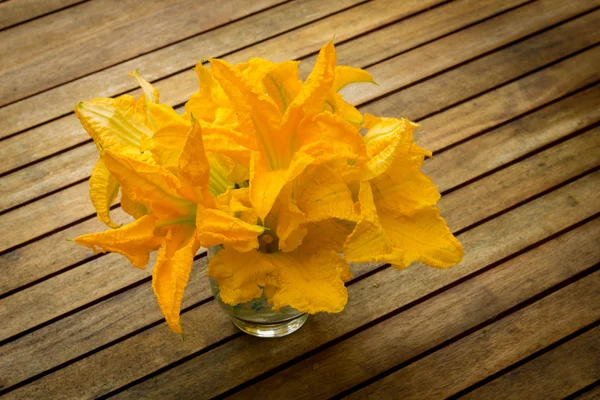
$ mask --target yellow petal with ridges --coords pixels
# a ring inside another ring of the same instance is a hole
[[[127,95],[123,95],[115,99],[102,98],[95,99],[89,102],[81,102],[76,105],[75,112],[81,123],[85,129],[95,142],[99,150],[115,149],[119,149],[124,146],[131,146],[139,148],[141,142],[144,138],[152,135],[152,131],[146,126],[144,122],[146,118],[144,114],[137,112],[136,101],[132,96]]]
[[[219,60],[211,60],[214,75],[229,98],[238,115],[239,126],[238,130],[254,138],[258,149],[270,170],[278,169],[286,165],[289,158],[290,147],[289,142],[291,138],[280,133],[279,125],[281,117],[276,105],[267,95],[254,92],[245,82],[240,72],[225,61]]]
[[[207,274],[218,281],[220,288],[220,297],[226,304],[235,305],[263,296],[263,288],[269,288],[264,293],[267,297],[267,301],[277,309],[289,306],[301,311],[313,314],[319,312],[341,312],[347,301],[347,292],[341,275],[347,276],[347,265],[340,256],[334,252],[301,247],[294,251],[266,254],[255,251],[242,253],[226,248],[218,252],[208,265]]]
[[[266,226],[276,226],[276,234],[279,239],[278,246],[280,250],[287,252],[294,250],[302,244],[302,241],[307,232],[306,228],[303,226],[306,221],[305,214],[298,207],[296,202],[292,196],[292,184],[287,184],[282,190],[278,197],[271,214],[267,219]]]
[[[405,119],[398,120],[389,118],[386,118],[370,127],[364,139],[366,144],[367,152],[371,157],[363,167],[362,172],[361,180],[370,180],[375,178],[387,171],[396,159],[400,157],[412,157],[413,154],[429,154],[413,143],[412,131],[418,126]]]
[[[336,53],[332,42],[328,42],[320,51],[313,69],[299,92],[285,112],[282,121],[282,125],[285,131],[293,131],[305,115],[317,114],[323,109],[323,105],[329,94],[333,84],[335,73]]]
[[[263,254],[256,251],[242,252],[238,252],[231,248],[224,248],[219,251],[210,261],[207,267],[207,275],[217,280],[219,284],[219,295],[222,301],[231,305],[235,305],[249,301],[262,296],[262,291],[261,287],[266,287],[266,277],[274,271],[274,267]]]
[[[211,167],[205,153],[202,137],[202,130],[198,122],[192,118],[192,126],[187,135],[186,141],[178,161],[178,177],[183,186],[190,186],[196,198],[196,202],[200,202],[204,205],[210,207],[214,206],[214,202],[210,194],[209,189],[210,175]]]
[[[345,120],[352,124],[357,128],[360,128],[362,124],[364,119],[362,114],[353,106],[350,103],[346,102],[340,94],[335,93],[335,94],[330,95],[326,101],[325,108],[324,110],[332,113],[339,116]]]
[[[382,226],[374,203],[370,183],[361,181],[359,194],[360,214],[356,226],[344,245],[344,255],[347,261],[352,262],[370,262],[379,260],[378,256],[389,255],[393,250],[393,244],[387,236],[385,231]]]
[[[159,248],[161,242],[161,238],[154,235],[156,223],[156,218],[150,215],[146,215],[135,221],[118,228],[99,233],[80,236],[73,240],[79,244],[90,248],[97,252],[114,252],[126,256],[133,265],[141,269],[145,268],[149,260],[149,253]]]
[[[264,227],[256,225],[249,224],[221,210],[208,208],[199,205],[196,216],[197,237],[202,246],[207,248],[221,244],[231,247],[241,252],[247,252],[259,247],[257,237],[265,231]]]
[[[122,191],[120,201],[121,207],[125,212],[133,217],[133,218],[138,219],[149,213],[147,209],[143,204],[136,202],[132,201],[128,195]]]
[[[362,69],[346,66],[335,66],[335,74],[334,81],[332,87],[332,91],[336,93],[338,92],[346,86],[350,84],[359,83],[371,83],[375,84],[374,80],[370,73]]]
[[[257,93],[262,94],[264,91],[263,80],[265,76],[271,72],[275,66],[275,63],[261,58],[251,58],[247,63],[239,64],[235,67],[242,73],[242,78],[249,88]]]
[[[263,82],[265,89],[269,96],[277,105],[281,113],[284,114],[289,106],[294,100],[302,88],[302,81],[298,79],[298,66],[299,62],[295,61],[285,61],[287,62],[277,63],[268,74],[264,77]]]
[[[331,218],[335,218],[354,221],[358,217],[352,195],[342,176],[327,165],[322,165],[312,169],[311,173],[306,173],[301,176],[298,181],[298,185],[295,191],[298,205],[305,214],[307,222],[315,222]]]
[[[182,335],[180,319],[181,304],[185,288],[188,282],[194,257],[199,247],[193,227],[183,226],[173,226],[169,231],[163,242],[161,249],[158,253],[156,263],[153,272],[152,286],[160,307],[171,330]]]
[[[150,82],[149,82],[140,75],[139,70],[135,70],[129,75],[136,79],[143,92],[143,97],[146,104],[150,103],[155,104],[159,104],[159,93],[157,89],[152,86]]]
[[[184,199],[179,192],[180,184],[177,178],[167,170],[157,165],[152,165],[106,150],[104,157],[107,168],[120,183],[124,192],[129,196],[131,200],[142,204],[150,211],[162,219],[171,219],[188,215],[194,211],[195,205],[190,202],[194,199]]]
[[[346,276],[347,263],[335,252],[301,247],[296,251],[286,253],[280,252],[264,256],[269,257],[276,269],[277,274],[268,275],[267,284],[278,288],[270,300],[275,309],[289,306],[303,312],[313,314],[319,312],[337,313],[342,311],[348,299],[347,292],[342,276]]]
[[[337,158],[338,152],[354,154],[351,158],[356,159],[364,159],[366,156],[366,148],[362,137],[358,129],[339,116],[326,112],[314,116],[305,118],[298,128],[298,142],[299,152],[301,152],[303,147],[315,143],[320,143],[319,146],[329,150],[332,154],[325,158],[329,160]]]
[[[440,215],[438,209],[434,207],[426,207],[419,210],[410,216],[396,215],[389,213],[382,213],[379,218],[387,235],[393,243],[394,249],[393,253],[378,260],[389,262],[399,268],[407,267],[412,261],[419,261],[436,268],[447,268],[459,263],[462,259],[464,254],[462,246],[453,235]]]
[[[110,208],[119,192],[120,185],[107,168],[102,158],[97,162],[92,171],[91,176],[89,181],[90,189],[89,195],[93,205],[96,210],[98,218],[108,226],[112,228],[118,228],[120,225],[113,222],[110,217]]]
[[[199,92],[191,95],[189,100],[185,106],[186,111],[183,118],[189,119],[192,113],[198,119],[212,123],[216,123],[219,119],[221,123],[231,123],[236,121],[235,114],[231,108],[231,105],[227,96],[219,84],[214,78],[210,69],[204,67],[200,61],[196,66],[195,70],[199,79]]]
[[[437,189],[429,177],[419,171],[419,167],[422,162],[422,157],[410,157],[404,154],[400,154],[393,162],[392,166],[385,172],[371,180],[371,184],[374,196],[374,201],[381,213],[389,211],[398,214],[409,215],[422,208],[429,206],[433,206],[438,202],[440,195]]]

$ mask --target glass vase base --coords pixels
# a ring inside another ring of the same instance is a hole
[[[247,321],[233,317],[232,318],[233,323],[243,332],[253,336],[264,338],[276,338],[288,335],[296,331],[301,327],[302,327],[308,318],[308,314],[302,314],[294,318],[283,321],[271,323],[260,323]]]

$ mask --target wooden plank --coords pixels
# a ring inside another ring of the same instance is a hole
[[[307,0],[300,3],[296,2],[286,3],[193,37],[72,81],[17,102],[0,109],[0,118],[7,124],[0,129],[0,138],[73,112],[73,105],[82,100],[97,97],[110,97],[137,88],[136,83],[127,74],[138,68],[146,78],[153,81],[183,70],[189,69],[203,57],[215,57],[223,55],[313,21],[348,7],[358,4],[365,0],[338,0],[325,2],[314,0]]]
[[[86,140],[85,135],[81,137],[81,130],[74,116],[63,118],[9,139],[0,150],[0,155],[5,151],[17,152],[20,156],[10,165],[0,165],[0,172],[5,172],[28,162]],[[252,56],[259,56],[279,60],[295,58],[302,54],[297,50],[299,46],[306,55],[331,37],[326,37],[323,31],[329,32],[329,18],[295,32],[267,41],[224,58],[232,62],[241,62]],[[545,17],[541,22],[539,18],[528,18],[519,24],[515,24],[518,14],[511,19],[515,26],[513,30],[503,30],[508,36],[503,39],[494,36],[502,44],[536,31],[545,26],[561,20],[574,13],[581,12],[581,3],[567,3],[561,2],[557,4],[570,4],[573,10],[560,10],[564,12],[542,12],[542,10],[558,10],[561,6],[553,6],[555,0],[546,0],[538,5],[537,14]],[[195,90],[196,78],[190,70],[157,83],[157,86],[163,91],[162,98],[167,101],[172,98],[172,104],[179,104],[185,102],[189,93]],[[468,51],[469,47],[452,46],[452,56],[438,58],[438,62],[442,63],[440,70],[449,67],[457,57],[454,53],[466,53],[467,58],[482,53]],[[340,61],[348,52],[361,53],[357,48],[350,49],[351,43],[346,46],[342,45]],[[485,46],[475,48],[481,51],[492,50],[495,46],[487,41]],[[383,58],[370,60],[364,59],[354,66],[363,66]],[[363,18],[365,10],[358,7],[340,15],[345,15],[355,10],[363,12],[357,18]],[[39,146],[37,138],[41,136],[48,137],[43,146]],[[430,63],[430,55],[419,61],[425,64]],[[369,10],[369,21],[378,15]],[[3,117],[8,118],[22,113],[11,113]],[[386,16],[389,12],[389,8],[380,12]],[[477,42],[482,38],[476,35],[473,39]],[[378,53],[382,58],[389,53]],[[350,27],[357,21],[349,21]],[[410,25],[411,29],[417,29],[416,25]],[[346,27],[342,29],[345,33],[350,29]],[[22,148],[28,148],[28,152],[22,152]],[[312,42],[312,47],[303,44]],[[351,95],[348,100],[355,102]],[[399,47],[399,52],[407,48]],[[427,76],[416,74],[420,78]],[[424,50],[418,49],[419,55]],[[380,96],[386,92],[381,91]],[[389,32],[391,36],[395,32]]]
[[[511,364],[596,321],[600,316],[600,270],[509,316],[400,370],[348,396],[349,399],[379,398],[396,397],[410,399],[444,398]]]
[[[387,269],[362,280],[349,288],[350,300],[343,313],[336,315],[325,314],[314,316],[307,326],[303,327],[302,335],[292,336],[276,342],[265,342],[243,335],[209,352],[203,353],[116,396],[120,398],[171,397],[178,394],[192,393],[201,398],[215,396],[332,340],[347,332],[353,330],[467,275],[498,259],[488,253],[508,255],[504,246],[508,242],[518,242],[518,248],[528,243],[532,230],[545,229],[548,223],[554,223],[558,214],[566,215],[564,205],[571,194],[583,201],[582,195],[590,201],[591,191],[586,194],[570,192],[557,210],[551,205],[562,191],[558,191],[505,215],[505,219],[497,226],[498,232],[486,231],[485,236],[481,235],[483,225],[460,237],[466,248],[466,259],[459,266],[443,271],[427,268],[412,268],[401,271]],[[40,381],[33,384],[48,389],[66,387],[65,371],[60,371],[61,375],[55,382],[51,376],[41,379],[46,381],[46,386]],[[109,359],[118,359],[122,353],[116,348],[112,356],[97,353],[98,359],[88,361],[92,365],[101,365]],[[530,219],[518,221],[511,217],[526,218],[537,214],[542,226],[529,223]],[[572,187],[582,185],[591,189],[592,183],[579,180]],[[70,378],[82,381],[79,372]],[[202,377],[194,376],[194,371],[202,371]],[[581,206],[569,209],[579,211]],[[594,204],[594,210],[598,210],[598,204]],[[510,221],[519,225],[507,225]],[[157,366],[146,371],[156,370]],[[128,364],[135,361],[128,359]]]
[[[386,313],[405,300],[409,302],[428,291],[421,286],[407,300],[405,292],[398,292],[398,287],[393,285],[392,280],[398,283],[409,278],[423,285],[440,279],[439,286],[432,283],[432,291],[528,245],[595,213],[600,204],[592,193],[600,175],[598,173],[579,180],[537,200],[463,234],[460,239],[467,250],[467,257],[463,265],[444,272],[427,268],[414,268],[403,271],[388,270],[379,273],[381,280],[370,277],[350,286],[349,312],[341,313],[336,335],[380,315],[379,307],[383,307],[382,313]],[[163,333],[169,330],[163,324],[89,357],[17,391],[24,390],[31,396],[30,390],[55,390],[65,387],[69,397],[86,393],[97,395],[107,392],[162,366],[164,362],[177,361],[177,357],[163,358],[172,351],[165,350],[165,346],[174,346],[176,342]],[[355,286],[370,285],[377,281],[391,292],[389,300],[365,307],[355,293]],[[202,338],[195,337],[198,326],[192,323],[211,317],[204,314],[208,309],[203,306],[189,312],[203,315],[183,318],[184,324],[190,323],[185,340],[191,344],[187,354],[203,349],[196,342]],[[331,332],[322,337],[322,326],[319,331],[300,336],[306,341],[293,346],[286,351],[301,351],[309,346],[316,346],[331,338]],[[37,348],[37,340],[33,341],[30,336],[41,338],[49,335],[41,330],[7,345],[27,352]],[[5,358],[26,362],[30,371],[36,369],[35,365],[48,362],[21,356]],[[92,378],[81,376],[92,372],[90,365],[113,365],[105,370],[109,376],[100,376],[97,370]],[[257,362],[256,368],[271,368],[275,360],[285,361],[274,356],[273,360]],[[78,320],[94,320],[93,316],[85,315],[85,310],[79,315]],[[162,349],[161,357],[156,357],[149,349],[155,347]],[[347,320],[350,311],[358,313],[353,322]],[[221,327],[213,326],[210,328],[225,331],[223,339],[231,332]],[[80,382],[89,382],[91,386],[87,388],[81,387]],[[62,321],[52,325],[47,329],[57,329]],[[539,225],[529,224],[530,220],[541,220]],[[231,377],[233,387],[237,384],[238,377]],[[466,208],[474,198],[465,198]],[[519,235],[507,234],[506,230],[519,232]],[[80,333],[71,333],[68,340]],[[333,320],[327,320],[326,324],[337,323]],[[117,371],[127,365],[127,371]],[[86,331],[85,340],[92,335]],[[318,322],[323,316],[314,317]],[[570,210],[565,213],[565,204]],[[79,348],[76,344],[70,348]],[[576,208],[574,202],[580,203]],[[420,276],[412,278],[415,273]],[[146,350],[140,354],[142,347]],[[460,193],[460,189],[452,194]],[[221,385],[224,379],[219,379]]]
[[[210,2],[199,2],[192,0],[180,0],[176,2],[161,0],[148,0],[141,6],[135,2],[125,2],[117,0],[97,0],[79,5],[0,33],[0,53],[4,67],[0,70],[0,106],[23,98],[142,54],[147,53],[175,42],[200,33],[282,2],[284,0],[262,0],[249,3],[243,0],[226,0],[216,7]]]
[[[504,163],[512,162],[538,148],[558,140],[571,133],[595,123],[600,119],[600,111],[597,106],[600,95],[600,84],[550,105],[466,142],[434,156],[430,161],[424,163],[422,171],[428,175],[439,176],[443,174],[444,180],[436,182],[439,191],[443,192],[498,167]],[[430,126],[430,131],[436,131],[445,127]],[[417,137],[419,141],[427,141],[426,135]],[[487,108],[483,106],[480,110],[482,114],[486,115]],[[446,162],[450,158],[453,162]]]
[[[459,191],[445,195],[440,204],[441,210],[448,210],[446,221],[452,230],[459,230],[477,221],[499,212],[518,203],[524,199],[524,193],[539,193],[549,189],[572,177],[577,176],[600,165],[600,154],[594,155],[600,147],[600,127],[595,129],[502,170],[482,180],[483,184],[472,184],[460,189],[460,195],[453,195]],[[449,213],[450,210],[463,210],[463,196],[471,197],[478,200],[474,204],[468,207],[469,213],[459,212]],[[589,157],[584,164],[578,159],[582,157]],[[439,175],[444,174],[444,169],[439,169]]]
[[[30,20],[75,4],[82,2],[86,0],[48,0],[41,2],[37,0],[11,0],[13,1],[0,3],[0,29],[5,29],[8,27]]]
[[[91,232],[98,232],[106,229],[106,225],[95,217],[58,233],[45,237],[24,247],[15,250],[0,256],[0,295],[67,268],[75,264],[83,262],[93,256],[89,249],[82,246],[78,246],[65,240],[65,238],[73,238]],[[127,223],[133,219],[119,208],[110,212],[117,223]],[[39,267],[44,264],[44,268]]]
[[[597,356],[600,352],[600,327],[596,327],[536,358],[460,398],[467,399],[513,399],[518,397],[534,400],[561,399],[591,384],[600,379],[600,360]],[[596,237],[600,237],[599,232]]]
[[[32,237],[36,237],[71,222],[92,214],[91,205],[86,201],[87,195],[87,183],[84,182],[36,202],[17,209],[1,216],[0,220],[6,226],[14,230],[12,236],[0,238],[0,252]],[[555,82],[551,90],[544,87],[544,94],[550,98],[555,90],[559,93],[566,92],[565,86],[571,89],[573,84],[588,84],[600,78],[600,72],[595,66],[600,60],[600,46],[592,49],[563,61],[526,78],[528,83],[537,83],[541,80],[547,79],[549,75],[557,80],[562,78],[562,82]],[[502,74],[492,66],[500,65],[514,73],[518,72],[520,65],[516,63],[506,63],[502,63],[487,65],[486,74],[480,71],[479,80],[489,86],[493,85],[491,72],[495,73],[494,78]],[[510,89],[502,88],[506,91],[521,91],[522,81],[517,81],[510,85]],[[455,86],[452,91],[455,96],[460,96],[467,91],[464,86]],[[423,109],[423,102],[413,102],[414,107]],[[523,54],[522,60],[529,60],[535,58],[528,54]],[[49,215],[45,214],[46,209],[55,209],[56,213]],[[441,132],[437,131],[435,136],[441,142],[445,142],[440,137]],[[459,131],[457,140],[464,138],[464,134]],[[35,225],[27,222],[36,221]],[[460,119],[465,120],[463,113]],[[435,103],[435,99],[428,103]],[[451,114],[455,114],[452,108]]]
[[[600,220],[597,219],[503,264],[406,311],[392,317],[346,340],[310,357],[235,394],[232,398],[262,398],[266,399],[295,398],[330,398],[396,366],[403,363],[467,330],[480,324],[594,265],[600,258],[600,250],[592,238],[600,236]],[[484,396],[479,398],[496,399],[500,396]],[[516,398],[516,390],[511,398]]]
[[[140,69],[151,82],[164,76],[177,75],[161,80],[161,86],[166,93],[161,93],[161,101],[174,105],[182,103],[197,89],[197,77],[191,68],[203,57],[220,57],[238,49],[246,62],[250,51],[252,56],[268,56],[272,58],[284,51],[288,60],[315,52],[337,32],[340,40],[345,40],[437,4],[443,0],[409,0],[399,4],[394,0],[382,0],[366,3],[321,20],[318,18],[365,0],[339,0],[329,5],[316,7],[311,2],[305,7],[289,6],[286,11],[265,19],[256,17],[250,25],[242,20],[238,26],[215,31],[144,56],[75,82],[65,89],[38,96],[32,99],[38,106],[57,101],[61,111],[52,113],[41,112],[45,117],[36,119],[38,124],[71,111],[73,104],[82,99],[119,94],[138,87],[127,75],[134,69]],[[33,121],[24,115],[33,107],[28,100],[4,112],[0,111],[1,118],[6,118],[10,126],[8,131],[0,130],[0,137],[31,127]],[[176,96],[166,89],[165,85],[175,91]],[[14,115],[23,115],[23,123]],[[318,13],[320,8],[328,12]],[[311,20],[315,22],[302,27]],[[296,12],[305,17],[298,18]],[[313,13],[313,7],[318,11]]]
[[[484,24],[477,25],[429,44],[426,49],[422,49],[420,53],[414,52],[406,53],[367,68],[375,78],[379,86],[367,85],[362,88],[349,86],[345,91],[355,102],[362,103],[379,97],[382,91],[386,92],[400,89],[414,81],[441,71],[439,60],[445,59],[449,65],[455,65],[517,39],[578,13],[593,8],[591,2],[587,4],[577,2],[578,8],[557,10],[557,15],[553,18],[546,14],[545,7],[559,5],[546,3],[532,3],[488,21]],[[506,52],[505,57],[519,57],[519,51],[529,51],[532,56],[536,50],[551,56],[553,50],[560,51],[560,44],[566,38],[560,36],[560,31],[574,25],[570,23],[553,30],[555,37],[561,39],[550,43],[544,34],[513,46],[512,52]],[[598,21],[598,13],[593,17],[588,15],[584,16],[582,21],[573,23],[583,26],[587,26],[586,22]],[[597,38],[598,33],[597,22],[593,22],[585,31]],[[582,47],[596,43],[597,39],[585,42]],[[456,51],[456,47],[465,47],[460,53]],[[398,79],[398,71],[404,71]],[[495,57],[503,53],[497,52]],[[464,52],[470,56],[464,57]],[[527,20],[532,20],[525,25]],[[419,64],[419,68],[413,67]]]
[[[449,212],[446,220],[452,230],[457,231],[515,204],[534,194],[544,191],[568,179],[581,174],[600,164],[600,127],[599,127],[514,165],[476,183],[465,187],[445,197],[440,203],[440,209],[452,211],[468,208],[470,213]],[[0,341],[71,310],[137,281],[148,275],[138,270],[131,269],[126,273],[120,273],[127,263],[120,255],[112,254],[83,265],[11,296],[4,300],[6,311],[1,313],[3,319],[10,322],[0,327]],[[432,175],[434,180],[443,180],[444,173],[447,169],[445,164],[438,164],[437,174]],[[456,159],[449,159],[455,163],[462,159],[459,154]],[[494,150],[501,153],[501,149],[491,147],[488,151]],[[59,292],[55,291],[57,287],[64,288]],[[26,314],[23,310],[29,310]]]
[[[598,382],[597,382],[596,386],[576,397],[577,399],[578,400],[598,400],[600,397],[600,381]]]

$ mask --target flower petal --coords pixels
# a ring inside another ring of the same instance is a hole
[[[208,208],[198,205],[196,219],[197,237],[201,245],[207,248],[221,244],[231,247],[241,252],[247,252],[254,249],[258,249],[259,245],[257,237],[264,232],[265,228],[261,226],[249,224],[221,210]]]
[[[276,273],[270,274],[267,278],[268,285],[278,288],[270,299],[275,309],[289,306],[303,312],[313,314],[319,312],[341,312],[348,300],[347,291],[342,278],[346,275],[347,264],[339,255],[331,251],[324,251],[317,248],[307,248],[303,246],[297,250],[285,253],[281,252],[263,255],[263,257],[268,258],[275,267]]]
[[[152,131],[145,125],[145,114],[137,112],[136,101],[132,96],[127,95],[123,95],[115,99],[105,98],[95,99],[89,102],[81,102],[76,105],[75,112],[84,128],[93,139],[99,150],[108,149],[119,149],[124,146],[132,146],[139,148],[142,139],[152,135]]]
[[[182,197],[179,192],[180,184],[176,177],[164,168],[139,161],[135,159],[123,156],[111,151],[105,151],[104,157],[107,168],[120,183],[123,191],[131,200],[142,204],[150,211],[162,219],[169,219],[190,215],[195,208],[194,204]]]
[[[217,280],[219,284],[219,294],[223,302],[232,305],[243,303],[262,296],[262,291],[261,287],[265,287],[267,277],[276,269],[262,253],[256,251],[242,252],[238,252],[231,248],[224,248],[217,252],[215,256],[211,258],[207,268],[207,275]]]
[[[323,108],[324,103],[329,94],[333,84],[335,73],[336,54],[333,43],[329,42],[320,51],[313,69],[303,85],[300,91],[287,109],[282,120],[282,125],[285,131],[292,131],[299,123],[304,116],[319,113]]]
[[[267,226],[276,226],[276,233],[279,240],[278,246],[280,250],[287,252],[294,250],[300,245],[307,232],[303,225],[306,221],[305,214],[298,207],[296,202],[292,197],[292,187],[289,183],[283,189],[279,195],[271,213],[267,220]]]
[[[125,193],[121,192],[121,197],[120,199],[121,207],[126,213],[130,215],[136,219],[138,219],[149,213],[147,209],[143,204],[131,200],[129,196]]]
[[[461,245],[449,230],[445,222],[441,217],[437,208],[433,207],[427,207],[419,210],[410,216],[396,215],[389,213],[381,213],[380,218],[381,224],[394,246],[394,253],[382,259],[400,268],[407,267],[412,261],[419,261],[436,268],[446,268],[457,264],[462,260],[464,253]]]
[[[264,293],[276,310],[288,306],[307,313],[326,312],[341,312],[347,301],[347,292],[341,274],[346,275],[347,264],[334,252],[300,248],[291,252],[280,252],[268,254],[257,252],[239,253],[232,249],[225,248],[217,253],[211,260],[208,266],[207,273],[219,282],[221,299],[227,304],[234,305],[252,300],[263,295],[263,288],[269,288]]]
[[[210,69],[204,67],[200,61],[196,66],[195,70],[199,79],[199,92],[193,94],[185,105],[186,111],[183,118],[188,118],[193,114],[197,119],[212,123],[219,123],[228,125],[236,123],[237,119],[227,96],[220,85],[214,78]]]
[[[205,153],[202,137],[202,130],[198,122],[192,118],[192,126],[188,134],[181,154],[178,161],[178,176],[181,183],[185,186],[190,186],[198,202],[202,202],[205,206],[213,206],[214,202],[209,192],[209,187],[211,167]]]
[[[358,215],[355,209],[355,205],[350,191],[342,176],[325,164],[315,168],[310,173],[306,173],[300,176],[297,187],[295,191],[298,205],[305,214],[307,221],[314,222],[331,218],[335,218],[353,221],[357,219]]]
[[[395,160],[400,157],[410,157],[417,154],[424,155],[431,155],[431,153],[425,151],[413,143],[412,131],[418,126],[406,119],[381,118],[376,120],[369,116],[366,126],[370,128],[364,138],[365,145],[370,158],[364,166],[361,180],[370,180],[378,176],[387,171]]]
[[[407,154],[399,154],[393,162],[391,167],[385,172],[373,179],[371,183],[374,194],[374,201],[381,213],[388,211],[398,214],[410,215],[417,210],[429,206],[433,206],[438,202],[440,195],[437,189],[429,177],[419,171],[419,167],[422,162],[423,156],[410,158]]]
[[[266,91],[270,98],[272,98],[279,108],[281,113],[285,113],[290,104],[292,103],[302,88],[302,82],[298,77],[298,66],[299,62],[295,61],[285,61],[287,62],[277,63],[267,75],[263,79],[263,83]]]
[[[363,139],[358,130],[354,126],[338,116],[327,112],[304,119],[298,129],[298,152],[305,152],[316,158],[320,163],[338,158],[350,158],[356,160],[366,158],[366,148]],[[322,149],[322,151],[315,152],[316,149]],[[310,152],[305,149],[312,149]]]
[[[159,91],[155,88],[146,80],[139,74],[139,70],[135,70],[129,75],[134,77],[137,81],[143,92],[142,96],[145,104],[151,103],[154,104],[159,104]]]
[[[100,233],[84,235],[74,239],[75,243],[91,248],[96,252],[114,252],[126,256],[133,265],[141,269],[145,268],[149,259],[149,253],[159,248],[162,240],[154,235],[156,220],[154,216],[146,215],[136,220],[117,229],[113,229]]]
[[[162,244],[162,248],[158,253],[156,263],[153,272],[152,286],[160,307],[170,328],[177,333],[182,334],[182,329],[180,323],[180,312],[184,291],[189,279],[194,257],[200,246],[195,237],[193,227],[183,226],[175,226],[170,229]]]
[[[374,202],[370,184],[367,182],[360,182],[359,200],[361,209],[359,218],[354,230],[345,242],[343,254],[348,262],[367,262],[380,261],[380,257],[390,254],[393,250],[393,245],[380,222]]]
[[[110,208],[119,192],[120,184],[112,175],[107,168],[102,158],[100,158],[94,167],[89,181],[90,189],[89,195],[95,209],[96,209],[98,218],[108,226],[112,228],[118,228],[120,225],[113,222],[110,217]]]
[[[281,117],[276,105],[267,95],[254,92],[245,82],[240,71],[224,61],[220,60],[211,60],[214,75],[229,97],[238,115],[239,126],[238,130],[253,137],[257,145],[257,148],[270,169],[274,170],[286,165],[290,155],[290,137],[280,133],[279,124]]]
[[[336,93],[338,92],[346,86],[350,84],[357,83],[376,83],[370,73],[362,69],[346,66],[335,66],[335,76],[332,87],[332,91]]]

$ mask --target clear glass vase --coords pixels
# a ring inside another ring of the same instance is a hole
[[[211,289],[216,301],[225,312],[230,315],[233,322],[241,331],[254,336],[266,338],[274,338],[288,335],[299,329],[307,320],[308,314],[299,311],[290,307],[284,307],[274,312],[272,305],[268,303],[264,296],[257,298],[245,303],[241,303],[233,306],[223,302],[220,296],[219,284],[216,280],[209,278]],[[209,260],[222,248],[219,246],[215,246],[208,249],[207,255]]]

